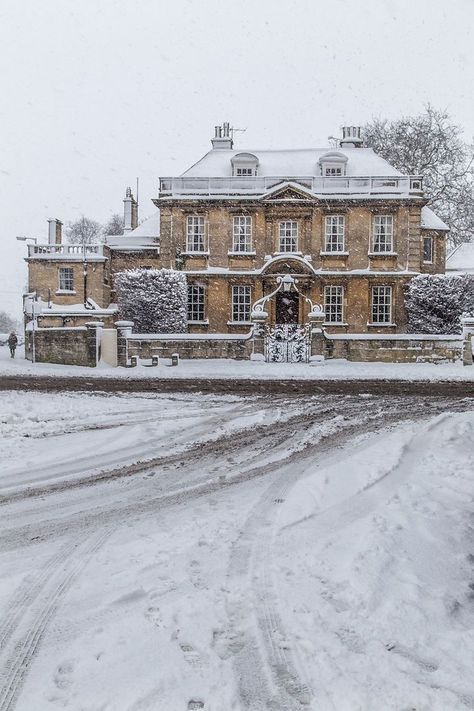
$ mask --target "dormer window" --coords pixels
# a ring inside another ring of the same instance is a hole
[[[259,161],[256,155],[249,153],[241,153],[234,155],[231,159],[232,171],[232,175],[238,177],[249,177],[257,175]]]
[[[331,151],[319,157],[318,164],[319,173],[324,177],[340,177],[346,175],[346,165],[348,160],[346,155],[338,151]]]
[[[342,173],[342,168],[339,166],[332,166],[328,164],[327,163],[324,167],[324,175],[327,176],[340,176],[344,173]]]

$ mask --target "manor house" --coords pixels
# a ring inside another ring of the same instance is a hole
[[[404,305],[404,285],[419,273],[442,273],[445,269],[445,240],[448,228],[427,206],[422,176],[404,175],[365,146],[358,127],[343,127],[341,140],[334,147],[279,150],[235,149],[230,125],[216,126],[211,150],[178,177],[160,177],[158,193],[153,201],[158,210],[151,218],[138,225],[138,206],[129,188],[124,201],[125,228],[123,235],[107,238],[106,244],[81,246],[63,243],[60,221],[50,220],[48,244],[29,245],[29,290],[38,296],[38,322],[40,326],[78,326],[96,317],[110,326],[117,317],[113,276],[122,269],[163,267],[183,270],[188,280],[188,328],[191,333],[228,334],[249,332],[252,303],[276,290],[277,278],[291,274],[297,288],[277,292],[266,305],[270,324],[300,324],[306,321],[310,301],[323,307],[327,333],[404,333],[407,326]]]

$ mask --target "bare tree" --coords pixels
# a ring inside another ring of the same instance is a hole
[[[103,232],[104,236],[113,235],[122,235],[124,230],[124,222],[123,218],[120,214],[116,213],[110,217],[108,222],[104,225]]]
[[[18,328],[18,322],[8,314],[4,311],[0,311],[0,332],[5,333],[13,331]]]
[[[78,221],[68,223],[66,231],[68,242],[72,244],[93,244],[103,241],[101,224],[89,218],[82,216]]]
[[[450,239],[453,245],[474,239],[474,154],[473,147],[464,141],[462,129],[453,123],[446,111],[438,110],[428,105],[421,114],[392,121],[378,118],[374,119],[364,127],[365,143],[400,171],[407,174],[424,176],[425,193],[430,199],[430,205],[450,228]]]

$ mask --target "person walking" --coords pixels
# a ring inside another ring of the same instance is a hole
[[[11,357],[14,358],[15,354],[15,351],[18,343],[18,339],[15,332],[13,330],[10,334],[8,339],[8,343],[10,350]]]

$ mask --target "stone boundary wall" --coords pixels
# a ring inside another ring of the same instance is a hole
[[[33,361],[33,337],[35,342],[35,362],[96,367],[98,358],[97,323],[92,328],[85,326],[78,327],[36,328],[34,332],[30,330],[25,332],[25,358]]]
[[[225,336],[217,338],[204,335],[195,335],[183,334],[183,337],[176,337],[156,336],[150,337],[134,334],[127,338],[127,357],[137,356],[145,360],[155,356],[170,358],[172,354],[177,353],[184,359],[208,359],[219,358],[243,360],[249,360],[252,352],[252,341],[249,335],[241,336]]]
[[[351,334],[331,335],[325,334],[325,354],[327,358],[338,358],[361,362],[376,362],[374,361],[401,363],[406,362],[435,362],[448,361],[452,362],[462,359],[463,340],[461,336],[441,336],[426,334],[395,334],[391,336],[368,336],[364,334]]]

